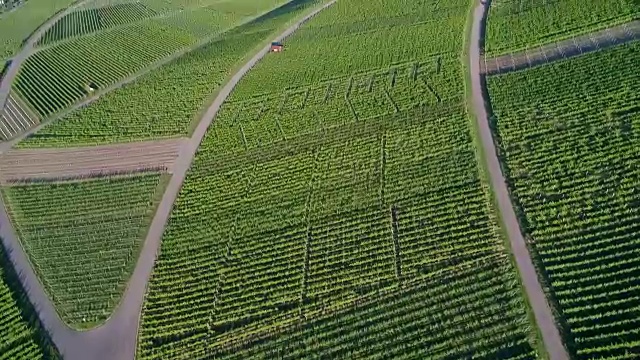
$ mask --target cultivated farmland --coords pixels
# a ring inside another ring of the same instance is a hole
[[[21,69],[14,87],[25,101],[27,101],[40,117],[44,118],[70,105],[97,90],[111,84],[168,55],[195,42],[195,38],[186,32],[151,20],[144,23],[140,23],[68,42],[40,51],[29,57]],[[157,38],[152,42],[148,42],[149,38]]]
[[[22,42],[44,22],[56,13],[68,7],[75,0],[28,0],[26,3],[15,10],[4,14],[0,14],[0,62],[11,57],[18,51],[22,44]]]
[[[21,147],[32,147],[71,146],[120,142],[186,135],[197,113],[205,104],[215,90],[229,75],[234,66],[249,52],[258,45],[268,40],[278,28],[309,7],[303,2],[298,5],[285,6],[265,17],[238,27],[224,34],[209,44],[185,55],[151,73],[143,76],[136,81],[104,96],[89,107],[78,110],[34,134],[18,145]]]
[[[22,67],[15,83],[14,88],[42,119],[62,110],[97,91],[115,83],[181,50],[185,50],[212,36],[218,35],[252,18],[241,15],[216,12],[214,8],[194,7],[177,14],[173,13],[99,31],[89,36],[77,37],[40,50],[31,55]],[[67,21],[70,25],[60,22],[60,27],[53,27],[49,36],[53,40],[72,35],[65,35],[65,27],[78,28],[69,32],[73,35],[97,30],[92,19],[81,14],[79,18],[73,18],[75,11]],[[253,17],[273,8],[275,1],[269,1],[260,6]],[[203,31],[203,23],[209,23],[208,31]]]
[[[637,359],[640,346],[640,249],[638,245],[640,230],[640,171],[638,167],[640,156],[640,74],[637,67],[640,62],[640,43],[630,44],[521,72],[488,78],[488,83],[500,146],[524,227],[544,277],[550,286],[549,293],[561,315],[561,319],[571,351],[577,359]]]
[[[138,358],[312,358],[463,358],[470,357],[535,359],[535,341],[518,280],[498,229],[488,190],[480,174],[464,104],[463,75],[460,59],[468,2],[392,1],[340,1],[314,18],[287,41],[283,54],[270,54],[247,75],[221,111],[201,145],[173,211],[147,293],[139,337]]]
[[[38,43],[38,45],[47,45],[57,41],[72,37],[83,35],[104,29],[138,21],[156,14],[156,12],[148,8],[142,3],[137,2],[135,3],[129,3],[117,4],[96,8],[83,9],[70,13],[63,17],[51,28],[47,31]]]
[[[105,320],[119,300],[133,266],[137,260],[141,241],[145,237],[147,225],[154,212],[154,204],[162,193],[164,181],[160,174],[145,175],[53,183],[48,182],[4,187],[3,192],[10,215],[26,251],[45,288],[55,304],[59,314],[70,326],[82,328],[91,327]]]
[[[33,317],[34,311],[25,297],[17,276],[10,264],[3,247],[0,245],[0,351],[0,360],[31,360],[41,358],[53,358],[55,352],[48,344],[45,333],[39,327],[37,319]]]
[[[640,16],[640,2],[633,0],[613,0],[609,1],[593,0],[533,0],[529,1],[515,0],[492,0],[488,19],[485,50],[488,55],[492,56],[520,50],[555,41],[562,38],[593,31],[629,21]]]

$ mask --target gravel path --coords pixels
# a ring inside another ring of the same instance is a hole
[[[564,346],[551,309],[548,303],[541,285],[519,225],[497,154],[485,104],[489,99],[486,95],[484,77],[480,72],[481,48],[484,43],[484,29],[489,3],[485,6],[481,5],[477,6],[474,11],[469,53],[470,63],[470,71],[472,84],[473,108],[477,121],[483,148],[486,159],[486,164],[490,177],[491,185],[494,191],[507,233],[525,291],[531,305],[536,322],[542,334],[543,342],[551,360],[564,360],[569,358]]]
[[[4,205],[0,196],[0,235],[29,299],[38,313],[41,321],[65,359],[70,360],[129,360],[135,357],[136,345],[139,321],[147,285],[151,275],[157,254],[160,248],[161,238],[173,207],[198,147],[219,109],[241,78],[269,52],[270,45],[266,45],[263,49],[247,62],[222,89],[200,121],[193,135],[182,148],[179,156],[174,165],[174,171],[151,225],[139,258],[121,302],[111,317],[103,326],[87,331],[77,331],[68,327],[58,316],[55,309],[36,276],[8,218]],[[295,31],[301,25],[316,14],[334,4],[337,0],[332,0],[309,14],[283,32],[273,41],[281,41]]]
[[[0,185],[10,182],[30,180],[57,179],[126,173],[152,169],[160,169],[172,173],[174,164],[182,148],[187,143],[187,139],[180,138],[99,146],[51,149],[16,149],[0,155]]]
[[[555,61],[569,58],[596,51],[640,39],[640,20],[635,20],[625,24],[595,32],[574,37],[569,39],[514,53],[487,59],[486,57],[481,64],[481,72],[490,75],[501,74],[528,68]]]

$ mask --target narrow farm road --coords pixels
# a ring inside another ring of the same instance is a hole
[[[481,72],[490,75],[501,74],[528,68],[555,61],[569,58],[596,51],[640,39],[640,20],[635,20],[624,24],[595,32],[577,36],[569,39],[548,44],[539,47],[518,52],[499,56],[492,58],[485,58],[481,65]]]
[[[532,307],[536,322],[542,334],[543,342],[551,360],[565,360],[569,358],[556,325],[553,314],[541,285],[519,225],[497,154],[485,104],[490,100],[485,92],[484,77],[480,70],[481,54],[481,48],[484,42],[484,28],[489,4],[485,5],[479,5],[474,9],[469,52],[471,82],[472,88],[472,107],[477,121],[483,149],[486,159],[486,166],[490,176],[491,185],[497,198],[499,210],[501,214],[526,294]]]
[[[70,328],[59,318],[53,305],[44,290],[30,263],[10,222],[4,205],[0,196],[0,235],[29,299],[38,313],[40,319],[63,357],[67,360],[129,360],[135,357],[138,327],[147,284],[151,276],[156,257],[160,248],[161,238],[175,202],[201,141],[220,108],[242,77],[270,51],[268,44],[240,68],[221,90],[200,121],[193,135],[182,148],[179,156],[174,165],[173,173],[150,227],[139,258],[121,302],[107,322],[100,327],[87,331],[78,331]],[[290,35],[305,22],[323,10],[334,4],[338,0],[333,0],[309,13],[278,36],[274,41],[281,41]]]
[[[4,75],[0,80],[0,109],[4,109],[5,104],[10,92],[13,81],[17,75],[22,64],[33,52],[36,44],[46,32],[60,19],[87,1],[88,0],[82,0],[64,10],[59,12],[50,18],[37,29],[27,40],[18,54],[14,56]]]

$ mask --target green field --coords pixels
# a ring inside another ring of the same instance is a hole
[[[640,158],[640,96],[637,90],[640,86],[640,44],[636,42],[607,50],[521,72],[489,78],[488,85],[496,120],[497,131],[513,194],[516,198],[525,228],[562,319],[568,341],[576,359],[637,359],[640,346],[640,170],[637,163]]]
[[[26,3],[13,11],[4,14],[0,14],[0,60],[7,59],[13,56],[20,48],[24,40],[49,18],[55,14],[71,5],[76,0],[28,0]]]
[[[304,4],[283,7],[271,16],[245,24],[221,36],[206,46],[189,53],[125,86],[102,97],[90,106],[76,111],[34,134],[17,145],[21,147],[52,147],[123,142],[175,136],[186,136],[199,110],[205,106],[209,98],[230,74],[233,68],[250,52],[258,45],[267,43],[279,27],[307,8]]]
[[[69,38],[84,35],[101,30],[116,26],[134,22],[153,16],[157,13],[140,2],[135,3],[125,3],[95,8],[81,9],[70,13],[61,18],[58,22],[46,32],[38,43],[38,45],[48,45],[55,42]]]
[[[254,0],[228,1],[213,0],[187,1],[183,3],[179,0],[168,1],[148,0],[144,2],[136,2],[125,0],[119,2],[94,0],[80,6],[77,11],[68,14],[55,24],[42,38],[38,45],[49,45],[58,41],[89,34],[99,31],[140,21],[152,17],[163,19],[180,28],[191,28],[199,35],[203,36],[210,35],[229,25],[239,21],[257,16],[266,10],[282,4],[284,0],[277,0],[261,1],[258,5]]]
[[[585,33],[615,25],[640,18],[640,2],[633,0],[533,0],[529,1],[517,0],[492,0],[487,23],[486,44],[485,48],[487,55],[493,56],[532,47],[551,42],[574,35]]]
[[[238,4],[238,13],[231,12],[232,7],[219,11],[214,7],[191,7],[180,11],[98,31],[86,36],[76,37],[41,49],[28,58],[21,68],[13,87],[41,118],[46,118],[99,91],[182,50],[186,50],[211,37],[217,36],[273,8],[279,2],[271,0],[254,7],[253,14],[247,16],[244,1]],[[85,34],[96,30],[86,23],[89,19],[83,18],[73,25],[81,27],[77,31],[72,29],[73,34]],[[54,40],[67,35],[51,35]],[[54,27],[51,31],[63,31]],[[145,8],[144,12],[149,13],[151,9]]]
[[[144,306],[138,345],[139,359],[187,358],[191,359],[312,358],[443,358],[536,359],[536,341],[518,280],[499,230],[489,191],[480,174],[464,100],[464,80],[460,57],[469,2],[461,0],[451,2],[342,0],[320,14],[285,41],[285,53],[270,54],[243,79],[212,125],[199,149],[169,221]]]
[[[106,320],[119,301],[138,256],[139,250],[154,212],[154,205],[162,194],[165,182],[160,174],[116,178],[9,186],[2,189],[13,222],[24,247],[36,271],[62,319],[69,325],[79,328],[88,328]]]
[[[29,360],[47,358],[56,358],[57,354],[50,344],[39,324],[34,311],[18,281],[18,276],[10,264],[4,247],[0,246],[0,360]]]

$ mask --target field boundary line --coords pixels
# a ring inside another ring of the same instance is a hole
[[[33,305],[42,323],[62,357],[68,360],[126,360],[133,359],[136,353],[139,327],[143,303],[148,283],[160,249],[161,239],[182,186],[198,148],[206,133],[221,107],[238,83],[270,50],[270,41],[239,69],[222,88],[200,120],[191,138],[182,146],[174,167],[174,171],[154,215],[125,291],[119,303],[108,320],[104,324],[87,331],[73,329],[60,319],[56,310],[38,278],[10,220],[3,200],[0,195],[0,236],[13,266],[18,274],[29,300]],[[333,0],[323,3],[300,18],[272,41],[282,41],[296,31],[300,26],[319,13],[338,1]]]
[[[634,20],[616,26],[572,37],[533,48],[539,50],[529,56],[527,51],[532,49],[526,49],[497,56],[484,58],[484,62],[494,61],[496,65],[493,66],[489,65],[485,67],[483,73],[487,75],[496,75],[529,68],[560,60],[567,59],[585,54],[630,42],[640,40],[640,20]],[[508,59],[514,59],[513,67],[501,67],[497,64]],[[551,53],[551,56],[547,56],[544,49],[551,46],[556,47],[559,51]],[[597,42],[593,40],[594,35],[596,38],[605,36],[607,41],[603,42]],[[589,44],[594,44],[597,46],[589,46]]]
[[[469,46],[469,69],[471,81],[471,87],[472,103],[469,110],[473,111],[484,156],[485,166],[495,196],[502,222],[502,226],[506,232],[525,292],[531,306],[536,323],[540,331],[545,349],[551,360],[568,360],[569,356],[565,347],[552,310],[548,302],[520,227],[498,156],[489,120],[487,106],[489,99],[486,90],[486,76],[480,71],[482,58],[481,49],[484,43],[486,21],[490,0],[484,4],[479,4],[473,9],[472,23]]]

